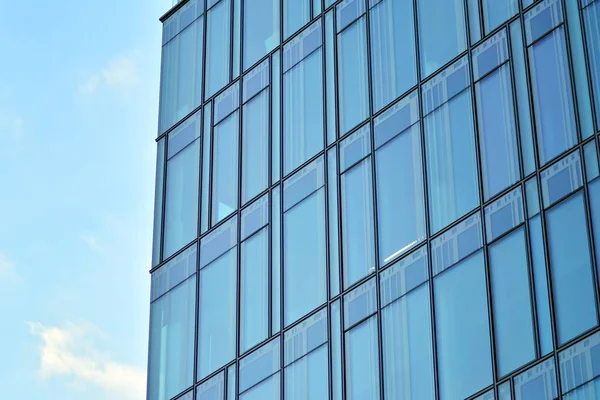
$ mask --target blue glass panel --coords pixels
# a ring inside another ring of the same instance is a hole
[[[242,150],[242,205],[261,192],[268,186],[269,140],[269,89],[262,92],[243,107]]]
[[[549,301],[549,292],[547,279],[546,258],[545,258],[543,237],[540,216],[530,219],[529,230],[534,279],[536,303],[538,330],[539,334],[541,355],[545,355],[553,350],[552,331],[552,324]]]
[[[464,56],[431,79],[422,85],[423,116],[429,114],[463,92],[463,90],[469,87],[471,80],[469,69],[469,60],[468,56]]]
[[[203,133],[202,144],[202,164],[201,209],[201,234],[207,231],[209,227],[210,195],[210,180],[211,174],[210,169],[210,165],[212,158],[211,149],[212,135],[211,131],[212,121],[212,102],[210,102],[205,105],[204,110]]]
[[[413,247],[425,239],[426,235],[425,205],[422,168],[421,143],[419,124],[416,124],[377,150],[375,154],[377,185],[377,197],[380,265],[384,265]]]
[[[415,39],[413,12],[413,0],[382,0],[370,10],[371,54],[372,88],[374,113],[378,111],[410,88],[416,84],[416,62]]]
[[[321,188],[284,213],[284,321],[286,326],[316,308],[327,300],[326,252],[325,227],[325,190]]]
[[[585,27],[587,48],[589,60],[588,59],[594,93],[596,116],[596,127],[600,128],[600,2],[596,2],[584,9],[583,12]]]
[[[239,400],[280,400],[280,375],[281,374],[277,373],[262,382],[251,389],[244,393],[239,395]]]
[[[339,230],[339,216],[338,192],[337,155],[335,147],[328,151],[327,157],[328,189],[328,203],[329,255],[330,283],[330,296],[332,297],[338,294],[340,290],[340,283]]]
[[[483,181],[484,199],[489,199],[518,180],[520,176],[516,131],[514,119],[513,99],[509,65],[505,64],[499,69],[489,75],[475,85],[476,95]]]
[[[233,79],[237,78],[240,74],[241,35],[241,0],[234,0],[234,14],[233,31],[234,29],[233,40],[232,75]]]
[[[593,226],[594,238],[594,244],[596,257],[596,261],[597,273],[600,278],[600,180],[596,180],[591,184],[589,186],[589,193],[591,209],[591,217]]]
[[[498,389],[498,399],[501,400],[512,400],[511,383],[511,381],[509,380],[500,385]]]
[[[368,157],[342,175],[341,180],[343,261],[344,270],[343,277],[345,288],[370,273],[375,271],[373,208],[371,166],[371,159]]]
[[[537,177],[535,176],[530,179],[526,181],[525,185],[526,191],[527,211],[528,217],[532,217],[538,214],[540,210],[539,201],[539,195],[537,181]]]
[[[304,320],[289,330],[284,333],[284,365],[287,366],[311,352],[327,342],[327,309],[324,309],[319,312]]]
[[[584,146],[584,155],[586,176],[587,182],[590,182],[596,178],[600,175],[598,163],[598,154],[596,148],[596,143],[593,141]]]
[[[174,129],[168,133],[168,150],[167,159],[171,159],[175,155],[200,136],[201,122],[200,118],[202,113],[199,111],[185,120]]]
[[[193,384],[194,327],[195,323],[196,275],[194,275],[151,304],[150,317],[150,334],[148,378],[148,398],[153,400],[171,398]]]
[[[151,303],[184,281],[192,275],[196,273],[197,265],[197,246],[194,244],[162,266],[151,275]]]
[[[198,379],[202,379],[234,358],[236,347],[236,321],[237,255],[237,248],[233,248],[200,271],[200,293],[198,351]]]
[[[243,17],[244,31],[243,36],[244,40],[243,47],[243,69],[246,70],[274,48],[280,43],[280,0],[244,0],[244,13]]]
[[[238,108],[240,103],[240,82],[238,81],[229,86],[229,87],[214,98],[214,116],[213,125],[216,125]]]
[[[200,16],[163,46],[162,55],[160,102],[159,123],[159,133],[164,132],[201,104],[201,89],[203,73],[203,17]],[[187,8],[180,11],[190,10],[197,5],[191,2]],[[166,22],[164,28],[165,33],[169,31],[168,22]]]
[[[573,75],[575,82],[575,86],[581,135],[584,139],[590,136],[595,132],[592,114],[592,109],[588,77],[587,73],[582,29],[580,18],[580,9],[577,1],[569,1],[565,1],[569,35],[570,51],[573,69]]]
[[[269,318],[269,261],[268,228],[264,228],[241,244],[240,324],[240,352],[244,352],[256,344],[268,337]]]
[[[269,201],[268,194],[266,194],[246,208],[241,211],[241,240],[243,240],[269,223]]]
[[[207,235],[201,239],[200,258],[200,270],[237,244],[237,216],[235,216],[224,223]]]
[[[238,199],[238,131],[239,127],[238,118],[238,112],[236,112],[221,122],[214,128],[213,171],[212,180],[213,184],[212,191],[212,220],[214,225],[220,221],[237,209]]]
[[[536,358],[534,336],[532,308],[530,298],[528,265],[524,227],[522,227],[489,247],[490,266],[495,334],[497,372],[499,376],[503,376]]]
[[[157,148],[156,167],[155,186],[154,209],[153,222],[154,220],[153,231],[152,254],[152,265],[153,267],[157,265],[161,262],[162,232],[163,200],[164,180],[165,166],[165,139],[163,138],[158,143]]]
[[[429,288],[426,284],[406,296],[394,302],[382,310],[382,330],[384,369],[384,393],[386,399],[434,399],[434,388],[432,334],[429,297]]]
[[[538,149],[541,165],[545,163],[576,144],[577,140],[573,103],[567,58],[567,50],[565,44],[564,29],[560,27],[529,48],[529,55],[531,74],[531,82],[534,96],[534,110],[538,141]]]
[[[529,45],[557,26],[563,21],[563,17],[561,5],[561,0],[544,0],[537,5],[524,15],[525,29],[527,45]]]
[[[324,186],[324,162],[323,157],[319,157],[319,158],[302,169],[284,182],[284,211],[286,211],[320,188]]]
[[[472,52],[473,60],[473,70],[474,80],[478,80],[483,76],[499,66],[509,59],[507,37],[505,28],[475,48]]]
[[[335,74],[335,37],[334,26],[333,11],[329,11],[325,16],[325,47],[326,51],[325,55],[326,75],[326,88],[327,120],[327,143],[330,144],[336,140],[337,136],[337,127],[336,104],[337,96]]]
[[[207,12],[207,31],[206,54],[206,69],[205,98],[209,98],[229,82],[230,50],[231,37],[230,20],[230,0],[222,0]]]
[[[331,348],[332,370],[332,384],[333,400],[342,400],[342,356],[341,337],[342,333],[341,328],[340,301],[339,299],[331,304]]]
[[[366,318],[377,311],[377,299],[376,282],[374,278],[362,284],[348,293],[344,295],[343,305],[344,307],[344,329],[348,329],[355,324]]]
[[[269,60],[268,58],[262,62],[255,68],[246,74],[243,78],[243,93],[242,102],[245,103],[254,96],[269,85]]]
[[[488,243],[524,221],[524,217],[522,193],[521,186],[501,197],[485,208],[486,234],[486,238]]]
[[[531,368],[514,378],[515,400],[553,400],[557,397],[556,380],[556,371],[553,357]]]
[[[424,78],[443,66],[466,48],[466,26],[463,0],[418,0],[417,5],[420,41],[421,72]]]
[[[471,254],[482,247],[483,243],[481,220],[480,212],[466,219],[433,240],[431,246],[433,269],[434,275],[438,274]]]
[[[418,91],[415,91],[402,99],[375,118],[374,123],[374,130],[375,148],[378,148],[409,128],[419,121],[419,98]]]
[[[285,368],[285,400],[291,400],[324,399],[328,399],[328,348],[326,344],[322,346]]]
[[[284,165],[284,174],[288,173],[323,149],[324,144],[323,117],[323,94],[322,49],[320,48],[284,73],[283,81],[284,85],[284,114],[283,139],[284,151],[283,155]],[[293,41],[284,51],[284,59],[289,56],[285,52],[294,52],[296,47],[302,45],[303,34]]]
[[[344,0],[336,6],[337,22],[337,27],[338,33],[354,21],[365,13],[365,0]]]
[[[564,343],[597,324],[596,309],[586,218],[583,200],[583,194],[580,192],[548,211],[546,215],[547,219],[548,238],[553,287],[553,291],[559,343]]]
[[[600,397],[600,379],[595,379],[595,380],[586,384],[567,394],[562,397],[563,400],[579,400],[596,399]]]
[[[236,374],[237,366],[238,365],[234,364],[227,369],[227,400],[235,400],[236,398]]]
[[[528,79],[526,73],[525,56],[522,33],[521,20],[519,19],[510,24],[511,58],[513,66],[518,113],[518,117],[524,173],[527,175],[535,170],[535,157],[533,135],[531,123],[531,114],[529,106],[530,96],[528,88]]]
[[[196,400],[223,400],[225,392],[224,379],[224,373],[222,372],[217,375],[211,378],[207,381],[198,386],[196,390]]]
[[[310,20],[310,0],[283,0],[283,9],[284,21],[283,25],[284,31],[284,40],[291,36]]]
[[[487,386],[493,382],[492,370],[485,272],[482,252],[479,252],[434,279],[435,311],[436,320],[439,391],[441,400],[465,398]]]
[[[370,125],[367,124],[340,142],[340,173],[342,173],[362,159],[371,153],[371,134]]]
[[[583,181],[581,159],[579,151],[576,151],[563,158],[541,172],[540,178],[544,208],[546,208],[573,192],[583,185]]]
[[[281,225],[280,186],[276,186],[272,191],[271,226],[271,242],[272,294],[272,332],[278,332],[281,328],[281,318],[280,316],[281,306]]]
[[[340,124],[340,134],[343,135],[368,117],[369,110],[368,98],[369,94],[368,85],[368,68],[366,38],[366,18],[362,17],[338,35],[338,80]]]
[[[490,32],[514,15],[518,12],[519,8],[518,0],[484,0],[483,5],[484,25],[486,34]]]
[[[239,368],[239,392],[242,393],[280,370],[280,337],[277,338],[262,346],[245,357],[240,361]],[[258,397],[251,397],[254,398],[261,399]]]
[[[424,282],[429,278],[428,267],[428,260],[427,247],[424,246],[381,272],[380,288],[381,308],[407,293]]]
[[[272,141],[271,146],[272,150],[271,165],[272,170],[271,183],[274,183],[280,179],[281,159],[281,151],[280,147],[281,137],[281,110],[282,106],[281,91],[281,60],[280,51],[278,50],[272,56],[272,83],[271,99],[272,105],[271,114],[271,139]]]
[[[167,172],[165,206],[164,227],[164,238],[163,259],[173,254],[190,241],[197,237],[198,213],[200,140],[198,139],[167,161]]]
[[[479,0],[467,0],[468,13],[469,19],[470,34],[471,44],[475,43],[481,39],[481,32],[480,11],[480,7]]]
[[[367,320],[346,333],[345,350],[346,395],[348,400],[380,400],[378,341],[377,317],[374,316]]]
[[[596,333],[591,336],[589,336],[559,353],[559,365],[561,381],[561,387],[562,393],[566,393],[600,375],[600,333]]]
[[[424,119],[427,160],[427,174],[429,185],[429,198],[430,224],[432,232],[436,232],[448,225],[477,206],[479,202],[477,168],[472,114],[471,99],[469,91],[465,91],[431,113]]]
[[[495,400],[495,396],[493,388],[492,390],[491,390],[480,395],[474,398],[473,400]]]

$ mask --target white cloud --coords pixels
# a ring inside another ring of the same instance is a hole
[[[85,96],[90,96],[94,94],[102,88],[106,88],[124,94],[132,87],[139,82],[138,72],[138,51],[132,51],[129,55],[117,57],[107,63],[107,65],[98,72],[91,75],[79,85],[79,94]]]
[[[46,326],[38,322],[28,322],[31,334],[42,339],[42,346],[40,352],[40,376],[44,379],[59,377],[70,378],[72,387],[84,389],[89,385],[99,387],[107,392],[111,399],[120,400],[140,400],[145,398],[146,375],[144,370],[114,361],[111,357],[98,351],[95,344],[104,335],[99,330],[89,323],[81,323],[77,324],[69,322],[60,327],[54,326]]]

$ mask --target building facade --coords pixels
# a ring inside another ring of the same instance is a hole
[[[599,164],[600,104],[600,0],[178,0],[164,16],[153,249],[148,384],[148,400],[313,400],[600,399],[600,189]]]

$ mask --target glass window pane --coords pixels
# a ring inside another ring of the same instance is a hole
[[[196,400],[223,400],[225,392],[224,381],[224,373],[222,372],[207,381],[198,386],[196,390]]]
[[[196,140],[167,161],[167,174],[165,203],[164,240],[164,258],[169,257],[197,236],[198,217],[199,175],[200,139]]]
[[[558,356],[561,381],[561,387],[562,393],[566,393],[587,382],[595,378],[600,375],[600,333],[593,334],[560,352]]]
[[[534,111],[538,142],[538,150],[542,165],[577,143],[572,94],[567,57],[567,50],[565,44],[564,29],[560,27],[529,48],[529,55],[531,74],[531,81],[534,97]]]
[[[514,378],[515,400],[528,400],[532,399],[541,400],[553,400],[557,397],[556,380],[556,371],[553,357],[531,368]]]
[[[222,0],[207,12],[207,33],[206,66],[205,98],[209,98],[229,82],[231,32],[230,25],[230,0]]]
[[[327,342],[328,338],[327,327],[327,310],[323,309],[318,312],[303,320],[284,333],[284,365],[287,366],[302,358]]]
[[[210,179],[211,175],[210,170],[210,165],[212,158],[211,149],[212,135],[211,131],[212,121],[212,102],[205,104],[204,111],[202,147],[202,164],[201,209],[201,233],[204,233],[208,230],[210,221],[209,219],[210,205]]]
[[[492,370],[485,271],[482,251],[474,255],[434,278],[435,308],[439,378],[440,400],[465,398],[487,386],[493,382]]]
[[[386,307],[382,311],[382,331],[384,366],[384,394],[386,399],[434,399],[434,386],[432,336],[428,285],[422,285],[417,289]]]
[[[284,73],[283,81],[284,87],[284,127],[283,134],[284,156],[284,174],[287,174],[323,149],[324,144],[323,111],[323,83],[322,60],[322,47],[318,48],[303,59]],[[291,59],[294,53],[301,52],[316,36],[320,47],[321,37],[320,24],[315,24],[284,48],[284,60]]]
[[[196,108],[201,104],[201,91],[203,68],[202,58],[203,52],[203,16],[201,15],[163,46],[162,55],[159,124],[159,133],[164,132]],[[165,22],[164,31],[168,31],[181,22],[179,18],[188,13],[193,9],[197,9],[195,14],[202,13],[203,5],[201,1],[191,1],[179,11]]]
[[[600,278],[600,180],[593,181],[593,183],[589,185],[589,193],[591,209],[591,214],[593,229],[594,245],[595,249],[597,273]]]
[[[237,248],[233,248],[200,270],[200,297],[199,320],[198,351],[198,379],[202,379],[234,358],[236,349],[236,302],[237,272],[236,264]]]
[[[150,329],[148,399],[164,399],[171,398],[193,384],[193,369],[194,337],[196,290],[196,274],[183,282],[151,304],[150,317]]]
[[[278,337],[259,348],[243,358],[240,362],[239,383],[239,391],[243,392],[254,386],[280,370],[280,337]]]
[[[241,244],[241,251],[240,324],[240,352],[243,352],[268,337],[269,293],[268,282],[269,278],[268,245],[268,228],[264,228]]]
[[[344,316],[344,329],[348,329],[353,325],[368,317],[368,316],[377,312],[377,291],[375,278],[373,278],[362,284],[343,296]]]
[[[511,383],[511,381],[509,380],[500,385],[498,389],[498,399],[501,400],[512,400]]]
[[[504,195],[485,208],[486,230],[486,238],[488,243],[492,241],[506,232],[515,227],[524,221],[524,217],[522,193],[521,187],[518,187],[505,195]]]
[[[280,0],[244,0],[244,35],[243,60],[244,70],[248,69],[261,58],[275,48],[280,42],[280,23],[279,19],[280,11]]]
[[[537,180],[537,176],[534,176],[525,182],[526,191],[527,211],[528,217],[532,217],[538,214],[540,210],[539,203],[539,196]]]
[[[336,141],[337,133],[336,98],[337,100],[335,73],[335,50],[334,46],[335,40],[333,11],[329,11],[325,16],[325,44],[326,52],[325,57],[326,61],[326,90],[327,112],[327,139],[328,145]]]
[[[158,143],[157,147],[156,170],[155,187],[154,210],[154,217],[152,253],[152,267],[158,265],[161,261],[162,233],[163,199],[165,160],[165,139],[163,138]]]
[[[323,345],[306,355],[285,368],[285,400],[293,400],[328,399],[328,345]]]
[[[403,258],[381,272],[380,287],[381,307],[384,307],[418,286],[429,278],[427,246],[423,246],[410,255]]]
[[[271,260],[272,276],[272,333],[277,332],[281,329],[281,254],[281,225],[280,186],[276,186],[272,191],[271,228],[271,252],[272,256]]]
[[[262,382],[251,389],[245,392],[239,396],[239,400],[280,400],[280,375],[281,374],[277,373]]]
[[[469,19],[470,34],[471,44],[475,43],[481,39],[481,32],[480,11],[480,7],[479,0],[467,0],[468,13]]]
[[[470,91],[464,91],[425,117],[425,134],[427,157],[427,175],[429,183],[429,205],[432,233],[440,230],[477,206],[479,202],[477,168]]]
[[[338,36],[338,50],[339,54],[338,67],[339,102],[340,124],[340,135],[343,135],[367,118],[369,113],[368,92],[368,68],[366,38],[366,18],[364,16],[342,31]]]
[[[234,0],[234,22],[233,31],[234,29],[233,42],[232,75],[233,79],[237,78],[240,74],[240,70],[241,36],[241,0]]]
[[[483,246],[483,239],[481,219],[479,212],[462,221],[433,240],[431,246],[433,270],[433,274],[436,275],[447,269],[473,253]]]
[[[600,379],[595,379],[594,381],[590,382],[563,396],[563,400],[567,400],[596,399],[600,397]]]
[[[518,180],[520,176],[516,131],[514,119],[513,99],[509,64],[504,65],[486,77],[475,85],[481,156],[484,196],[485,200],[489,199]]]
[[[262,91],[262,92],[243,107],[242,156],[242,203],[245,203],[264,190],[268,186],[269,138],[269,89]]]
[[[380,266],[384,265],[413,247],[426,238],[425,206],[421,150],[421,142],[419,124],[416,124],[387,143],[375,152],[376,171]]]
[[[596,148],[596,144],[594,140],[584,146],[584,154],[585,164],[586,178],[589,183],[600,175],[598,163],[598,154]]]
[[[238,111],[227,118],[214,127],[213,172],[212,215],[213,225],[220,221],[237,209],[238,197]]]
[[[372,88],[374,112],[378,111],[416,84],[416,67],[415,38],[413,16],[413,0],[382,0],[370,10],[371,53]]]
[[[495,334],[497,372],[499,376],[503,376],[534,359],[536,355],[529,284],[529,276],[524,228],[521,228],[489,247],[490,266]]]
[[[486,34],[490,32],[514,15],[518,12],[519,8],[518,0],[484,0],[483,5],[485,30]]]
[[[545,355],[553,350],[552,331],[552,324],[550,312],[549,297],[549,292],[547,280],[546,260],[544,250],[543,234],[541,224],[541,218],[539,215],[529,221],[532,260],[534,272],[534,278],[536,302],[538,328],[539,334],[541,355]]]
[[[328,151],[327,157],[328,191],[329,246],[330,289],[330,296],[332,297],[338,294],[340,290],[340,278],[339,243],[339,217],[338,192],[337,155],[335,147]]]
[[[341,338],[342,340],[340,303],[339,299],[331,304],[331,347],[332,369],[332,384],[333,400],[342,400],[342,355]]]
[[[600,130],[600,2],[596,1],[584,9],[583,12],[584,21],[585,25],[587,48],[589,60],[588,59],[594,92],[596,116],[596,125]]]
[[[272,126],[271,138],[272,154],[271,163],[272,173],[271,182],[275,183],[280,179],[281,161],[280,147],[281,135],[281,60],[280,51],[278,50],[272,55],[272,83],[272,90],[271,94],[272,98],[271,122]]]
[[[582,164],[579,151],[575,151],[555,163],[541,172],[540,179],[542,192],[542,196],[544,208],[550,207],[553,204],[576,190],[583,185]]]
[[[431,74],[466,49],[466,32],[464,6],[463,0],[418,0],[417,3],[420,43],[421,74],[425,77]]]
[[[377,400],[380,398],[378,343],[377,315],[367,320],[346,333],[345,350],[346,395],[348,400]]]
[[[232,364],[227,370],[227,400],[235,400],[236,398],[236,364]]]
[[[369,157],[341,175],[342,218],[343,267],[344,287],[347,287],[375,270],[373,210],[371,166],[371,159]]]
[[[310,0],[283,0],[284,26],[284,40],[291,36],[310,20]]]
[[[547,219],[548,238],[553,287],[553,291],[559,343],[564,343],[597,324],[596,309],[586,218],[583,200],[583,194],[580,192],[548,211],[546,215]]]
[[[326,301],[327,293],[325,224],[325,191],[323,186],[284,212],[284,305],[285,327]],[[303,179],[309,179],[316,173],[307,169],[305,176],[303,170],[299,176],[304,177],[285,187],[284,198],[286,202],[291,193],[297,190],[296,185],[304,185]],[[308,275],[312,279],[305,279]]]

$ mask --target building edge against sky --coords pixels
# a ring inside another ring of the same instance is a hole
[[[148,400],[383,399],[591,399],[600,397],[600,186],[598,148],[600,128],[600,0],[191,0],[179,2],[164,16],[153,249],[148,384]]]

